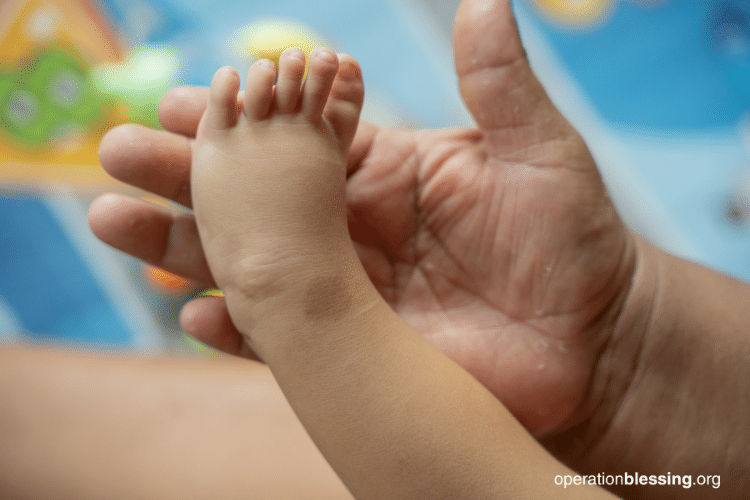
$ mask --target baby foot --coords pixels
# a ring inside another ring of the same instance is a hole
[[[339,266],[343,258],[356,257],[348,232],[345,201],[346,158],[357,127],[365,89],[357,61],[346,55],[337,56],[328,49],[319,48],[311,53],[307,79],[302,83],[305,64],[304,52],[297,49],[287,50],[280,58],[278,72],[271,61],[259,60],[249,68],[246,89],[238,96],[240,78],[234,68],[224,67],[215,74],[211,87],[209,102],[199,127],[194,145],[191,186],[194,207],[202,243],[214,279],[226,295],[230,313],[238,326],[253,322],[250,313],[255,306],[280,293],[299,288],[300,281],[315,274],[313,268]]]

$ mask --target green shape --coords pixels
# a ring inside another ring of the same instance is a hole
[[[177,52],[167,47],[147,46],[130,52],[124,62],[119,64],[107,63],[94,67],[91,72],[91,81],[98,91],[124,104],[135,120],[145,125],[160,128],[157,113],[158,105],[163,95],[170,89],[179,83],[183,65]]]
[[[31,143],[41,143],[47,141],[55,129],[61,125],[60,117],[50,109],[43,99],[38,96],[35,91],[18,83],[8,75],[1,75],[0,80],[0,125],[22,142]]]
[[[34,89],[35,93],[44,99],[48,106],[52,107],[62,116],[83,125],[90,124],[98,119],[102,111],[103,98],[90,83],[85,67],[72,57],[66,54],[54,51],[47,51],[38,55],[22,73],[22,84],[30,89]]]
[[[183,332],[183,339],[190,348],[206,356],[219,357],[223,355],[223,353],[204,344],[196,340],[187,334]]]

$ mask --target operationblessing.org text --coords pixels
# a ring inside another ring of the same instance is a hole
[[[690,488],[694,486],[709,486],[715,489],[720,488],[720,475],[680,475],[669,472],[661,475],[644,475],[637,472],[631,474],[626,472],[621,474],[607,474],[601,473],[594,475],[558,475],[554,477],[555,484],[564,488],[571,486],[582,486],[586,485],[607,486],[623,485],[627,486],[646,485],[680,486],[684,488]]]

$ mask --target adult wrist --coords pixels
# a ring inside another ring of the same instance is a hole
[[[550,451],[570,467],[580,472],[602,472],[607,453],[611,451],[607,444],[615,430],[613,426],[622,408],[623,402],[632,392],[636,373],[644,342],[652,321],[658,286],[658,260],[651,245],[632,232],[627,234],[628,242],[624,257],[629,276],[623,283],[621,291],[602,315],[596,334],[606,336],[606,340],[596,360],[586,398],[570,422],[568,429],[543,441]]]

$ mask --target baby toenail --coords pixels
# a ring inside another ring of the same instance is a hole
[[[336,61],[336,57],[333,54],[326,50],[321,50],[317,52],[317,57],[321,60],[327,63],[333,63]]]
[[[304,61],[304,53],[305,52],[300,49],[296,48],[291,48],[293,49],[287,49],[284,53],[283,55],[288,58],[290,57],[291,58],[300,60]]]
[[[275,68],[275,64],[271,61],[267,59],[262,59],[255,62],[254,65],[259,68],[262,68],[267,70],[271,70]]]

